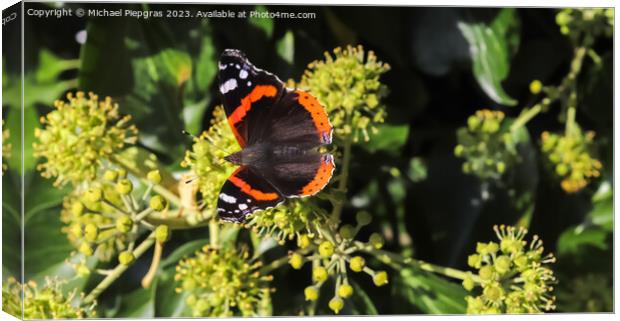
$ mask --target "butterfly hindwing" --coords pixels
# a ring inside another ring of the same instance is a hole
[[[286,197],[304,197],[313,195],[317,193],[325,187],[332,177],[335,166],[332,154],[321,154],[317,152],[307,154],[302,158],[294,158],[287,161],[276,162],[270,168],[260,169],[264,176],[278,191],[278,192]]]
[[[269,184],[265,179],[258,175],[251,169],[245,166],[241,166],[227,179],[222,188],[218,197],[217,210],[219,217],[223,220],[231,222],[240,223],[244,221],[248,215],[256,211],[263,210],[276,206],[282,202],[283,198],[274,187]]]
[[[241,51],[233,49],[226,49],[221,56],[219,63],[219,87],[228,121],[239,144],[243,147],[251,145],[260,135],[256,133],[262,130],[270,112],[270,108],[279,100],[284,91],[284,85],[278,77],[268,72],[255,67],[245,56]]]

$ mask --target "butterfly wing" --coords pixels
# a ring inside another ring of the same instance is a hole
[[[261,139],[270,143],[277,149],[281,146],[306,151],[300,154],[293,153],[275,159],[267,166],[259,167],[259,172],[285,197],[301,197],[313,195],[323,189],[330,180],[335,167],[332,155],[327,154],[323,155],[316,151],[316,147],[331,143],[333,129],[325,109],[313,95],[304,91],[286,89],[285,95],[274,105],[269,117],[269,122],[263,125],[265,129]]]
[[[274,207],[282,203],[283,198],[274,187],[263,178],[248,167],[242,165],[230,176],[224,184],[220,192],[217,205],[218,216],[223,220],[231,222],[240,223],[244,222],[247,216],[257,211]]]
[[[268,119],[271,109],[284,93],[284,85],[278,77],[253,65],[245,56],[243,52],[233,49],[226,49],[222,54],[218,65],[219,69],[219,88],[228,121],[237,140],[241,147],[253,144],[262,135],[258,133],[264,130],[264,124]]]

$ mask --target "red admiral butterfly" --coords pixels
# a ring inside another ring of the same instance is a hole
[[[217,208],[218,215],[222,220],[239,223],[243,222],[249,214],[277,206],[287,198],[311,196],[322,190],[331,179],[335,166],[332,154],[321,154],[317,148],[332,142],[332,127],[324,108],[313,95],[301,90],[286,88],[281,80],[273,74],[255,67],[240,50],[228,49],[222,53],[219,63],[219,86],[228,122],[242,150],[225,157],[227,161],[240,166],[227,180],[220,191]]]

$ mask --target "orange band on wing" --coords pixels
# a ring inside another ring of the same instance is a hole
[[[277,93],[277,88],[272,85],[258,85],[247,95],[241,99],[241,102],[239,106],[235,108],[231,115],[228,117],[228,121],[236,138],[242,147],[244,147],[246,142],[244,141],[242,137],[236,129],[235,125],[244,119],[247,113],[252,107],[252,103],[256,102],[264,97],[275,97]]]
[[[310,113],[321,140],[325,142],[323,137],[330,137],[331,133],[332,127],[330,123],[325,109],[315,97],[308,93],[304,91],[300,90],[295,90],[299,97],[298,99],[299,103]]]
[[[323,156],[328,158],[323,160],[313,180],[303,187],[301,191],[301,195],[306,196],[313,195],[322,190],[329,181],[331,179],[334,167],[333,157],[330,155],[328,156]]]
[[[247,183],[243,180],[237,177],[234,174],[229,177],[229,181],[230,181],[236,186],[241,189],[245,193],[251,195],[255,199],[261,201],[268,201],[278,199],[279,195],[275,193],[267,193],[254,189]]]

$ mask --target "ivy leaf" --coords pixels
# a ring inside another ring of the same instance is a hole
[[[175,272],[173,267],[171,267],[159,274],[158,278],[157,287],[155,293],[155,317],[174,317],[191,316],[191,308],[185,303],[188,292],[184,291],[177,293],[175,291],[179,284],[175,282],[174,277]]]
[[[461,21],[457,24],[463,35],[468,42],[474,76],[484,92],[494,101],[500,104],[511,106],[515,106],[518,102],[507,94],[504,90],[501,83],[508,76],[510,69],[510,48],[518,45],[519,39],[518,33],[519,21],[515,8],[506,8],[501,10],[494,20],[489,24],[478,22],[467,22]]]
[[[381,124],[376,126],[378,130],[378,134],[370,136],[370,141],[361,144],[361,147],[372,153],[380,151],[384,151],[392,155],[397,155],[406,142],[408,137],[409,129],[409,125],[401,125]]]
[[[269,18],[251,17],[250,17],[248,21],[252,25],[264,31],[264,32],[267,37],[267,38],[271,38],[273,34],[274,26],[274,24],[273,19]],[[265,12],[267,12],[267,8],[265,6],[259,5],[257,6],[256,6],[255,10],[260,13]]]
[[[133,318],[153,318],[155,315],[155,290],[157,287],[157,278],[152,285],[148,289],[139,288],[128,294],[122,296],[122,298],[120,306],[114,317]]]
[[[208,243],[209,239],[200,239],[194,241],[188,242],[184,244],[176,249],[164,259],[161,261],[160,266],[163,269],[174,264],[178,263],[184,256],[192,254],[201,248]]]
[[[416,312],[405,308],[408,306],[399,300],[405,299],[407,303],[412,304],[419,308],[423,313],[438,314],[463,314],[466,310],[466,304],[465,297],[467,293],[460,285],[448,281],[430,273],[416,269],[410,268],[400,269],[400,273],[394,276],[394,285],[392,288],[398,298],[393,301],[398,312],[396,313],[409,313]]]
[[[293,64],[295,49],[294,35],[292,31],[288,30],[287,31],[284,36],[277,42],[276,46],[278,55],[283,59],[290,64]]]
[[[569,254],[574,254],[578,253],[581,247],[588,246],[592,246],[603,250],[607,249],[606,239],[608,233],[600,228],[593,228],[583,229],[578,226],[570,228],[561,234],[558,240],[557,247],[558,255],[563,256]]]

